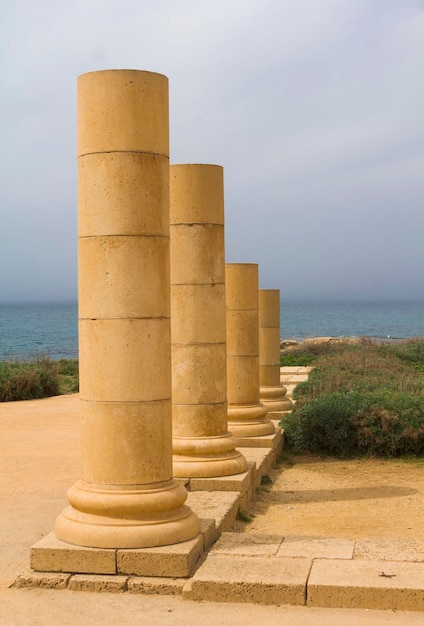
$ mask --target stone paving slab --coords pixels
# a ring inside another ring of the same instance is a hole
[[[204,554],[203,544],[203,537],[200,533],[198,536],[191,540],[171,545],[137,549],[118,549],[116,552],[116,569],[118,574],[129,574],[145,576],[166,577],[188,577],[193,574]]]
[[[70,573],[50,572],[39,572],[35,571],[30,568],[27,568],[18,574],[13,584],[14,587],[21,588],[38,588],[59,589],[63,589],[67,588],[71,575]]]
[[[237,437],[237,448],[241,447],[246,448],[250,447],[253,448],[259,448],[263,447],[268,448],[276,448],[281,445],[281,431],[278,427],[273,434],[260,436],[261,437]]]
[[[91,548],[74,545],[61,541],[51,532],[30,548],[30,565],[32,569],[39,571],[87,573],[106,574],[116,574],[116,550],[112,549]]]
[[[129,593],[171,595],[182,595],[183,588],[187,581],[185,578],[174,578],[152,577],[129,577],[127,583],[127,589]]]
[[[197,491],[188,493],[187,504],[195,513],[203,519],[214,520],[216,528],[216,533],[213,539],[213,542],[219,534],[233,528],[239,508],[239,502],[240,494],[237,492],[223,491]]]
[[[292,385],[297,385],[298,383],[306,381],[308,378],[308,374],[288,374],[290,375],[283,374],[285,375],[280,375],[280,382],[286,386],[286,387]]]
[[[127,585],[128,577],[124,576],[117,576],[80,574],[76,574],[70,577],[68,588],[73,591],[109,592],[117,593],[121,593],[127,590]]]
[[[318,559],[313,562],[307,586],[307,605],[312,607],[384,609],[397,610],[424,610],[424,563],[419,563],[360,560],[340,560]]]
[[[183,597],[187,599],[225,602],[246,602],[264,604],[278,604],[305,605],[306,585],[311,565],[311,560],[304,558],[293,558],[253,556],[242,556],[234,555],[218,555],[208,558],[192,578],[188,581],[183,590]]]
[[[243,494],[251,485],[253,481],[252,474],[256,469],[253,467],[248,467],[248,470],[242,473],[230,476],[197,478],[191,478],[189,482],[189,489],[192,491],[227,491],[236,492]]]
[[[394,539],[358,539],[355,543],[355,547],[353,557],[355,559],[359,558],[363,559],[374,560],[405,561],[418,562],[424,562],[424,540]]]
[[[272,535],[244,534],[227,532],[222,534],[209,553],[209,557],[226,555],[251,556],[276,556],[283,540],[282,536]]]
[[[276,556],[306,557],[314,559],[320,558],[333,559],[352,559],[355,545],[355,541],[341,538],[327,538],[300,536],[286,536],[281,544]]]

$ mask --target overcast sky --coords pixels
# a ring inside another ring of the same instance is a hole
[[[171,163],[212,163],[224,166],[227,262],[258,262],[261,288],[280,288],[282,299],[424,299],[424,0],[133,0],[16,0],[0,4],[1,115],[0,242],[0,300],[75,299],[77,291],[76,128],[76,79],[79,74],[92,70],[126,68],[154,71],[167,75],[170,83]]]

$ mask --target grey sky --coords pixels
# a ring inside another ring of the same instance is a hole
[[[227,262],[259,262],[261,288],[280,288],[282,298],[324,298],[341,299],[424,298],[424,0],[113,0],[17,0],[0,5],[1,118],[2,122],[0,198],[0,300],[76,298],[76,77],[83,72],[121,67],[166,73],[170,82],[171,162],[215,163],[224,166]]]

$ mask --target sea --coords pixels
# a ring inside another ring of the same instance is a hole
[[[281,335],[283,339],[301,340],[308,337],[328,336],[335,337],[368,337],[380,340],[398,340],[424,336],[424,301],[360,302],[298,302],[281,300]],[[0,360],[35,358],[41,356],[47,356],[54,360],[65,358],[78,359],[78,311],[76,302],[21,302],[19,303],[0,303]]]

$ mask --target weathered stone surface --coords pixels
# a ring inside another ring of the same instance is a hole
[[[36,588],[63,589],[67,587],[71,574],[52,572],[40,572],[27,568],[18,574],[12,586],[20,588]]]
[[[319,559],[314,561],[308,583],[307,598],[307,606],[403,610],[424,610],[424,564],[399,562],[359,560],[341,560]]]
[[[218,535],[223,532],[229,530],[234,526],[239,506],[238,504],[240,495],[238,492],[222,491],[194,491],[189,493],[188,498],[188,503],[192,509],[201,518],[209,518],[215,520],[216,528]]]
[[[109,592],[114,592],[114,593],[126,591],[128,577],[122,576],[107,576],[80,574],[76,574],[71,577],[69,584],[69,589],[75,591]]]
[[[182,577],[187,577],[193,574],[201,559],[204,553],[203,547],[204,543],[203,535],[198,535],[195,539],[173,545],[139,549],[117,550],[117,571],[122,574],[145,576]]]
[[[214,601],[243,602],[251,602],[265,604],[282,604],[305,605],[306,584],[311,564],[310,559],[295,559],[287,558],[218,555],[207,559],[183,589],[183,598]]]
[[[111,549],[89,548],[70,544],[57,539],[54,533],[51,533],[31,547],[30,558],[30,562],[32,569],[39,571],[54,572],[65,572],[107,574],[116,574],[116,551]]]
[[[296,557],[306,557],[314,559],[318,558],[337,559],[351,559],[353,554],[355,542],[351,540],[340,538],[327,538],[313,537],[291,536],[286,536],[278,551],[277,556]]]
[[[187,581],[185,578],[176,579],[159,577],[138,577],[130,576],[127,585],[129,593],[153,594],[168,595],[182,595],[183,588]]]
[[[280,546],[282,542],[282,537],[274,535],[244,534],[225,532],[221,536],[211,550],[208,558],[219,555],[258,556],[273,556],[277,555]]]
[[[413,562],[424,562],[424,540],[398,539],[357,539],[355,543],[353,558],[358,558],[370,560],[410,561]]]

